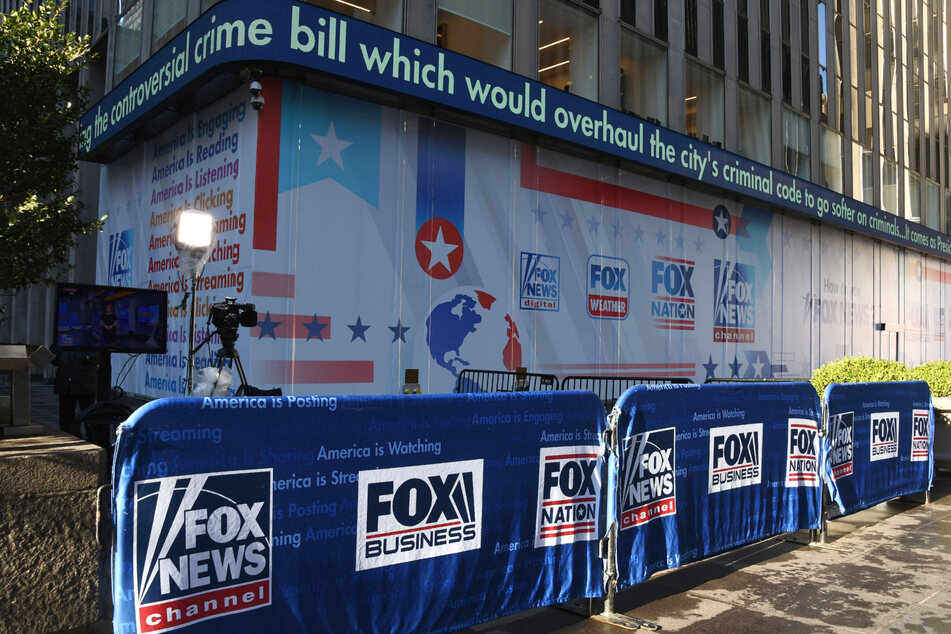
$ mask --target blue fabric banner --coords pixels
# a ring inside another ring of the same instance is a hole
[[[187,631],[366,632],[447,631],[537,606],[601,595],[601,562],[598,556],[603,460],[601,442],[605,416],[602,403],[590,392],[532,392],[508,394],[369,397],[275,397],[170,399],[149,403],[120,428],[113,474],[116,539],[113,588],[115,632],[161,632],[194,625]]]
[[[819,401],[810,383],[732,384],[635,386],[619,399],[617,496],[608,509],[608,521],[617,520],[618,589],[639,583],[657,571],[671,568],[776,534],[819,526],[821,507],[820,467],[823,457],[818,435]]]
[[[934,417],[929,386],[922,381],[908,382],[883,382],[828,385],[824,395],[828,418],[826,440],[829,456],[824,477],[831,499],[837,504],[842,514],[848,514],[896,497],[929,489],[933,478]]]

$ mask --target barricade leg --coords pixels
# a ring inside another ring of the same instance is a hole
[[[661,629],[659,625],[645,620],[615,612],[615,601],[617,580],[616,551],[617,524],[613,522],[603,543],[602,552],[602,557],[605,561],[605,586],[604,611],[600,614],[592,616],[594,620],[629,630],[643,629],[654,631]]]

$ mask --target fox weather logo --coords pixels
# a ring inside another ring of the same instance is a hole
[[[134,234],[132,228],[121,232],[110,235],[108,253],[108,275],[110,284],[120,286],[132,286],[133,238]]]

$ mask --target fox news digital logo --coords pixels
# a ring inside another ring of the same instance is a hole
[[[587,306],[589,315],[593,317],[616,319],[623,319],[627,317],[629,305],[629,267],[626,260],[619,258],[597,255],[591,255],[587,263]]]
[[[169,477],[136,483],[134,511],[134,565],[136,616],[139,633],[164,632],[203,621],[268,606],[271,602],[271,565],[272,469],[264,469]]]
[[[714,319],[713,338],[715,342],[755,343],[755,335],[754,266],[715,259],[714,264]]]
[[[818,468],[819,449],[818,434],[818,424],[815,420],[796,418],[789,418],[788,423],[787,465],[785,487],[820,487]]]
[[[365,471],[359,472],[358,485],[359,489],[356,566],[358,571],[479,549],[481,545],[482,521],[483,460],[475,460]]]
[[[675,459],[675,428],[671,427],[635,435],[625,440],[622,468],[619,478],[621,485],[621,496],[620,509],[621,517],[620,530],[628,529],[644,524],[654,519],[676,514]]]
[[[525,252],[521,252],[520,305],[522,309],[534,310],[559,311],[560,289],[560,257]]]
[[[570,446],[566,447],[548,447],[540,449],[539,462],[538,498],[535,548],[597,539],[597,522],[600,510],[601,477],[598,469],[599,459],[599,446]]]
[[[762,423],[713,428],[710,431],[710,442],[709,485],[708,492],[713,493],[753,485],[760,484],[762,476]]]
[[[655,328],[671,330],[695,330],[695,304],[692,278],[695,268],[695,262],[691,261],[658,256],[653,259],[651,266],[651,314]]]
[[[880,412],[871,414],[870,418],[871,438],[870,461],[875,461],[898,458],[898,428],[899,412]]]
[[[854,412],[846,412],[829,416],[830,453],[830,464],[832,471],[832,476],[834,480],[851,475],[853,470]]]
[[[134,234],[132,228],[109,236],[108,266],[109,284],[123,286],[132,286],[133,238]]]
[[[913,409],[912,416],[913,420],[911,446],[911,455],[910,460],[913,462],[923,461],[927,462],[929,457],[929,410],[921,409]]]

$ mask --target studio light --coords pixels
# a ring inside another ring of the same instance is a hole
[[[190,301],[188,337],[188,354],[185,384],[186,395],[190,394],[193,386],[194,366],[194,341],[196,297],[199,278],[210,255],[215,239],[215,228],[213,216],[208,213],[189,210],[184,210],[179,215],[175,232],[175,246],[179,255],[179,272],[191,280],[190,289],[191,294]]]

